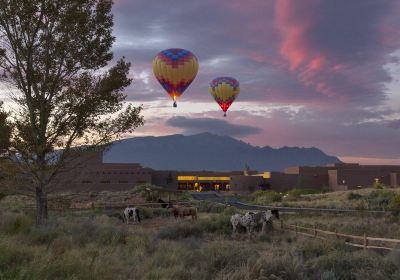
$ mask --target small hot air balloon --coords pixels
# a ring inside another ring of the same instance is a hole
[[[239,93],[240,89],[239,82],[235,79],[231,77],[220,77],[215,79],[210,83],[209,90],[212,95],[223,111],[226,118],[226,112],[233,102]]]
[[[173,106],[177,108],[176,100],[189,86],[196,76],[199,68],[197,59],[194,54],[187,50],[176,48],[161,51],[154,59],[153,62],[153,71],[156,78],[174,101]]]

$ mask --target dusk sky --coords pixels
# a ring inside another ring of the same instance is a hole
[[[178,0],[116,0],[113,10],[115,25],[114,62],[123,56],[132,63],[131,74],[135,81],[126,91],[129,101],[136,105],[144,105],[145,125],[134,132],[133,136],[181,134],[191,134],[205,132],[228,135],[259,146],[280,147],[284,146],[317,147],[329,154],[339,156],[342,160],[350,162],[389,164],[400,163],[400,1],[396,0]],[[199,72],[195,80],[178,101],[178,108],[173,108],[171,99],[155,78],[152,71],[152,60],[158,52],[169,48],[184,48],[194,53],[199,61]],[[240,82],[241,92],[229,110],[226,119],[208,91],[209,82],[217,76],[233,76]]]
[[[233,136],[255,145],[276,147],[287,146],[317,147],[346,161],[359,161],[363,163],[400,163],[400,1],[374,0],[217,0],[190,1],[186,0],[117,0],[114,7],[116,42],[114,46],[115,58],[123,56],[133,63],[131,72],[135,83],[126,91],[133,104],[144,104],[146,125],[136,131],[134,135],[164,135],[176,133],[191,134],[205,131]],[[197,78],[178,101],[178,108],[172,108],[172,102],[154,77],[151,66],[153,58],[159,51],[174,47],[188,49],[198,57],[200,67]],[[241,83],[241,92],[236,101],[231,107],[226,118],[207,90],[208,84],[213,78],[225,75],[234,77]]]

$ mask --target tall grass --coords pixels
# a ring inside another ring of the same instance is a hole
[[[277,229],[268,233],[265,238],[248,239],[244,236],[241,240],[231,239],[229,219],[234,210],[228,207],[220,214],[202,214],[197,222],[188,221],[176,221],[171,217],[158,217],[157,221],[167,224],[159,229],[136,225],[128,227],[115,218],[104,215],[73,216],[69,215],[50,220],[46,226],[39,228],[35,227],[31,216],[21,213],[0,213],[0,279],[165,279],[236,279],[240,280],[253,279],[400,279],[400,254],[394,253],[384,255],[368,251],[356,250],[341,243],[308,239],[297,239],[290,235]]]

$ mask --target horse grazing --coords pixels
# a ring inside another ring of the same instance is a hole
[[[141,220],[139,210],[138,208],[132,207],[127,207],[126,209],[125,207],[123,214],[124,214],[124,218],[127,224],[129,224],[129,219],[131,218],[133,219],[133,223],[139,222],[140,224]]]
[[[160,203],[162,208],[167,208],[169,204],[169,203],[166,202],[160,198],[158,199],[158,203]]]
[[[173,207],[172,205],[172,212],[175,218],[177,218],[179,217],[183,219],[186,216],[191,216],[192,218],[192,220],[197,220],[197,208],[193,207],[187,207],[174,205]]]
[[[238,214],[233,215],[231,218],[231,222],[233,230],[232,235],[236,234],[239,228],[243,227],[244,228],[245,228],[249,236],[251,236],[251,234],[257,226],[262,225],[263,227],[263,231],[264,231],[266,223],[270,220],[273,215],[274,215],[271,210],[266,210],[268,211],[263,211],[255,213],[253,212],[248,212],[244,215]]]

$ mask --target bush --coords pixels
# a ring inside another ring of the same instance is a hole
[[[58,229],[56,224],[54,224],[48,223],[50,224],[39,226],[41,227],[32,227],[31,232],[30,230],[29,238],[31,239],[31,243],[36,245],[45,244],[50,244],[52,241],[58,237],[60,233]]]
[[[109,245],[124,244],[126,240],[127,233],[127,229],[124,227],[120,227],[108,225],[101,225],[97,224],[92,221],[85,221],[72,227],[71,234],[73,242],[79,245],[84,245],[91,242],[96,243],[102,245]]]
[[[398,216],[400,213],[400,194],[398,194],[391,198],[390,203],[389,202],[388,208],[392,213],[394,216]]]
[[[287,192],[288,195],[294,198],[297,198],[301,196],[301,195],[318,194],[326,192],[323,190],[308,189],[298,188],[294,188]]]
[[[159,234],[158,232],[158,237],[162,239],[169,239],[173,240],[185,238],[194,237],[198,238],[202,236],[203,232],[198,223],[194,224],[195,223],[180,222],[180,223],[166,227],[160,229]]]
[[[197,206],[199,212],[214,213],[222,213],[225,209],[228,206],[218,203],[217,203],[206,201],[201,201]]]
[[[264,191],[260,190],[253,193],[253,196],[255,196],[255,203],[262,204],[266,204],[274,202],[280,202],[282,199],[282,195],[279,193],[272,191]]]
[[[355,193],[351,192],[347,194],[347,199],[350,200],[357,200],[363,198],[363,196],[357,193]]]
[[[379,189],[385,189],[388,187],[382,183],[378,181],[379,182],[375,182],[372,184],[372,188]]]
[[[17,213],[9,213],[2,215],[2,216],[0,220],[0,231],[6,234],[11,235],[17,234],[19,233],[28,234],[31,230],[32,225],[34,224],[33,219],[25,215]]]
[[[8,195],[2,192],[0,192],[0,200],[1,200],[7,196]]]
[[[372,252],[358,251],[348,252],[335,251],[327,255],[322,256],[313,260],[311,263],[312,268],[316,271],[331,271],[334,275],[334,279],[395,279],[390,276],[396,271],[396,265],[389,261]]]
[[[391,200],[395,195],[396,194],[394,191],[382,189],[378,189],[371,192],[366,198],[367,201],[371,209],[372,208],[379,208],[377,209],[385,208],[388,206]]]
[[[33,259],[34,255],[32,251],[25,247],[17,245],[17,246],[10,245],[0,244],[0,279],[17,279],[23,266]]]
[[[192,199],[192,195],[191,197],[190,193],[186,192],[183,192],[178,195],[178,200],[187,201],[191,200]]]
[[[221,214],[220,215],[216,215],[209,218],[206,218],[198,221],[199,225],[202,231],[210,233],[230,234],[232,230],[231,224],[230,221],[231,215],[227,215]]]

